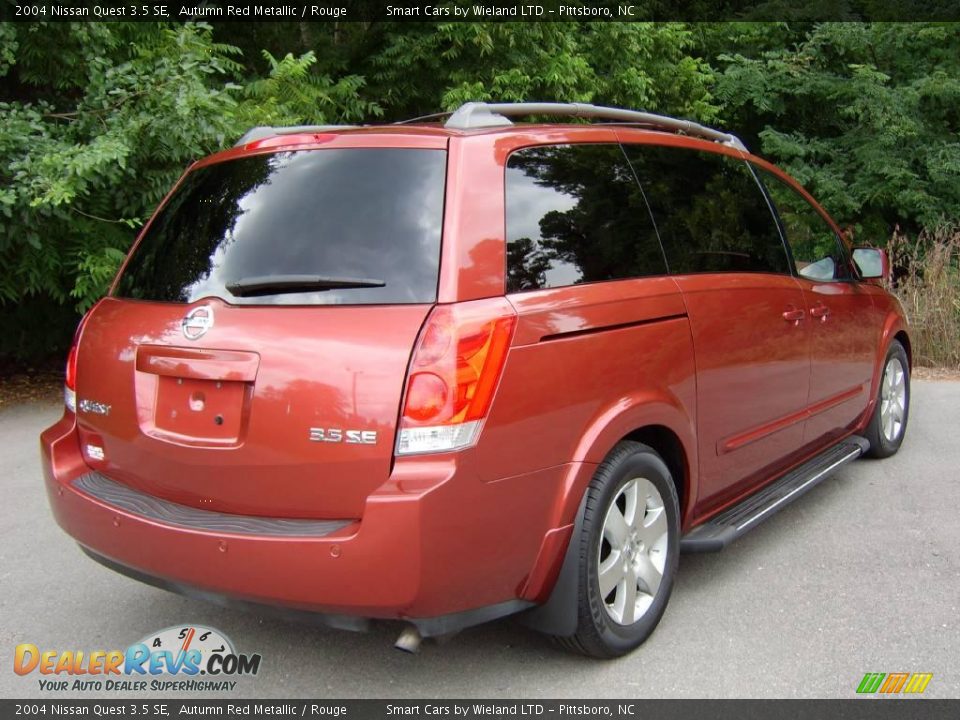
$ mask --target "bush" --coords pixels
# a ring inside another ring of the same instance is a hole
[[[960,370],[960,230],[942,230],[926,232],[914,240],[897,231],[891,240],[889,250],[893,265],[896,269],[895,293],[899,297],[910,320],[914,363],[919,366],[948,368]]]

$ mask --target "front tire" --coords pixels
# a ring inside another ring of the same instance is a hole
[[[651,635],[663,614],[671,592],[679,557],[679,505],[675,485],[666,465],[653,449],[640,443],[625,440],[616,446],[597,470],[588,488],[581,533],[570,541],[579,543],[578,594],[578,620],[575,635],[558,640],[568,648],[593,657],[610,658],[621,656],[635,649]]]
[[[910,374],[909,363],[905,349],[899,341],[894,340],[888,350],[880,380],[875,409],[865,434],[871,446],[867,456],[878,458],[885,458],[897,453],[903,441],[909,416],[910,394]]]

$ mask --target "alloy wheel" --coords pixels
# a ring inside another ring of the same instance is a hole
[[[895,442],[903,431],[907,397],[906,380],[904,368],[899,358],[893,356],[887,363],[881,385],[880,406],[880,420],[881,430],[886,440],[890,442]]]
[[[622,625],[630,625],[638,621],[652,605],[660,586],[668,553],[668,525],[663,499],[654,484],[645,478],[632,478],[620,487],[609,506],[604,520],[599,550],[598,577],[600,592],[606,610],[611,619]]]

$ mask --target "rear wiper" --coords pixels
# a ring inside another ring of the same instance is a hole
[[[307,275],[273,275],[243,278],[226,284],[226,289],[233,295],[239,297],[331,290],[339,289],[383,287],[387,284],[380,279]]]

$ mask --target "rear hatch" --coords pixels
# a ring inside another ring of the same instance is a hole
[[[110,297],[99,304],[85,323],[77,352],[77,417],[88,464],[115,480],[168,500],[210,510],[277,517],[358,518],[367,495],[389,477],[402,390],[413,345],[437,294],[446,161],[444,149],[384,147],[333,147],[285,152],[259,153],[201,166],[187,174],[152,220],[121,274]]]

